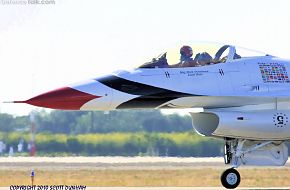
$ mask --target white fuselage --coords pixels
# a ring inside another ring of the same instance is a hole
[[[172,68],[149,68],[137,69],[130,71],[121,71],[113,73],[115,83],[105,82],[103,77],[92,81],[91,85],[81,86],[77,85],[72,87],[93,94],[100,95],[100,88],[104,94],[108,95],[87,103],[81,107],[82,110],[93,109],[93,108],[100,109],[100,105],[104,101],[102,109],[107,110],[123,108],[185,108],[202,107],[210,109],[215,108],[219,108],[238,107],[248,105],[256,105],[262,108],[269,109],[275,109],[278,105],[280,109],[286,109],[290,108],[290,82],[288,76],[290,72],[290,65],[289,61],[270,56],[263,56],[265,57],[245,58],[236,60],[232,62],[222,63],[200,67]],[[268,73],[267,69],[273,69],[274,74]],[[134,98],[140,105],[134,102],[130,104]],[[92,89],[98,89],[95,94]]]
[[[38,106],[58,109],[77,110],[103,110],[126,109],[147,109],[188,108],[204,108],[206,113],[211,113],[217,118],[208,124],[208,118],[195,122],[194,128],[201,134],[213,136],[250,139],[279,140],[290,139],[290,123],[283,123],[282,128],[278,128],[275,124],[279,123],[281,118],[283,121],[290,116],[290,81],[288,73],[290,73],[290,62],[286,60],[270,56],[263,56],[257,57],[235,59],[222,63],[206,65],[199,67],[188,67],[172,68],[168,67],[160,68],[140,68],[130,71],[119,71],[107,76],[101,77],[45,93],[25,101],[19,102],[27,103]],[[265,116],[266,124],[262,122],[257,124],[255,121],[262,121]],[[202,118],[201,114],[195,117],[192,113],[192,118]],[[237,124],[235,129],[233,124]],[[247,118],[241,120],[238,118]]]

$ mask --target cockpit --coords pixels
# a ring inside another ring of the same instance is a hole
[[[165,52],[154,58],[150,62],[146,62],[138,68],[170,68],[191,67],[197,67],[216,64],[231,62],[236,60],[241,59],[260,56],[265,56],[266,54],[259,52],[242,48],[237,48],[231,45],[219,45],[215,44],[207,45],[198,45],[186,46],[191,48],[192,53],[190,55],[187,59],[182,59],[182,53],[180,48],[176,48]]]

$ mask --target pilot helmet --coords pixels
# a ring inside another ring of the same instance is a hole
[[[187,57],[191,57],[193,55],[192,48],[189,46],[184,45],[184,46],[181,47],[180,52],[181,55]]]

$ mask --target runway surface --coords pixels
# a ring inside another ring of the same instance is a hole
[[[222,190],[226,188],[216,187],[88,187],[87,190]],[[275,190],[279,189],[283,190],[285,189],[289,190],[290,187],[284,188],[285,187],[278,188],[280,187],[266,188],[258,188],[254,187],[256,188],[235,188],[238,190],[268,190],[275,189]]]
[[[192,158],[194,157],[187,158],[165,157],[0,157],[0,170],[21,171],[31,171],[32,168],[36,170],[55,171],[62,170],[75,170],[76,172],[79,170],[134,170],[160,170],[164,169],[168,170],[199,169],[209,168],[214,169],[224,169],[229,167],[224,164],[223,158],[219,157],[213,158]],[[214,190],[225,189],[219,186],[220,187],[87,187],[86,190],[160,190]],[[248,187],[238,188],[239,189],[280,189],[290,189],[290,187],[272,187],[262,188],[258,187],[248,188]],[[290,169],[290,164],[289,160],[284,168]],[[279,169],[282,167],[263,167],[262,168]],[[10,187],[0,187],[0,190],[11,189]],[[256,167],[242,167],[239,169],[248,168],[258,168]],[[270,184],[271,187],[274,184]]]
[[[210,167],[221,168],[225,168],[223,158],[219,157],[211,158],[192,158],[164,157],[0,157],[0,169],[17,169],[35,167],[40,169],[55,170],[60,169],[58,168],[65,169],[126,169],[168,169],[199,168]]]
[[[173,157],[0,157],[0,169],[20,170],[29,168],[34,167],[34,168],[50,170],[67,169],[71,170],[76,169],[99,169],[97,170],[106,169],[120,170],[127,169],[141,169],[145,170],[160,169],[192,169],[209,168],[222,169],[230,167],[225,165],[222,157],[207,157],[201,158],[189,157],[185,158]],[[286,168],[290,168],[290,161],[288,161],[285,166]],[[265,168],[278,169],[282,167],[262,167]]]
[[[218,187],[86,187],[86,189],[84,190],[223,190],[226,188]],[[271,187],[267,188],[256,187],[252,188],[236,188],[236,190],[289,190],[290,188],[290,187]],[[0,187],[0,190],[17,190],[9,187]]]

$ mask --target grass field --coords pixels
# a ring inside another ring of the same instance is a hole
[[[223,170],[221,169],[213,169],[207,168],[203,169],[199,168],[200,169],[181,169],[173,170],[175,169],[133,170],[114,170],[110,169],[100,170],[93,169],[79,170],[35,170],[35,185],[75,185],[98,186],[158,186],[195,187],[196,186],[220,186],[220,175]],[[239,170],[242,177],[241,187],[270,187],[290,187],[290,168],[284,168],[241,168]],[[0,169],[0,186],[21,185],[27,185],[31,184],[30,171],[20,170],[14,170]]]

